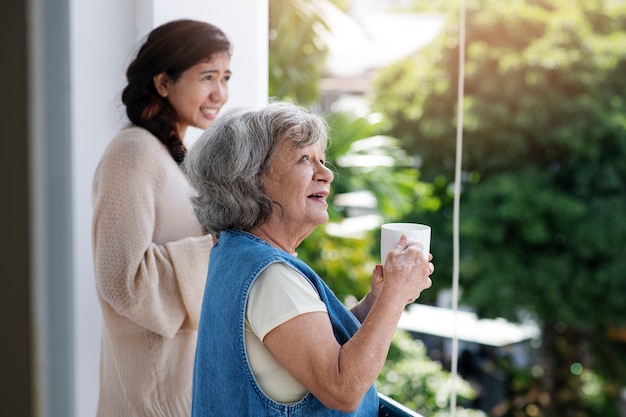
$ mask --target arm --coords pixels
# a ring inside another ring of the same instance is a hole
[[[330,408],[346,411],[355,410],[367,390],[375,382],[384,364],[393,335],[405,305],[419,297],[420,292],[431,285],[429,264],[422,257],[418,248],[403,238],[387,260],[387,274],[379,294],[375,298],[361,327],[353,337],[342,346],[338,344],[334,336],[329,318],[326,313],[314,312],[300,315],[280,325],[267,334],[263,342],[286,370],[323,403]]]

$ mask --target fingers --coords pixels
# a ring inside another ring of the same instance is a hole
[[[407,297],[406,302],[409,303],[413,302],[419,298],[422,291],[432,286],[432,281],[430,277],[434,272],[434,266],[432,262],[433,255],[429,253],[423,253],[423,246],[418,242],[412,239],[402,235],[397,245],[392,252],[387,260],[385,267],[385,280],[391,279],[394,283],[399,284]]]
[[[401,249],[401,250],[406,248],[408,239],[406,235],[404,234],[402,234],[399,241],[398,242],[395,249]]]
[[[383,268],[381,265],[376,265],[373,271],[370,283],[370,290],[372,294],[376,297],[380,294],[384,285],[384,281]]]
[[[382,265],[376,265],[373,271],[371,281],[372,285],[383,282],[384,278]]]
[[[418,286],[415,290],[414,297],[409,299],[406,304],[408,305],[409,304],[417,300],[420,296],[422,292],[423,291],[431,287],[432,285],[432,281],[430,277],[426,277],[426,279],[419,282]]]
[[[430,277],[434,272],[434,266],[432,262],[433,256],[431,253],[424,253],[423,244],[402,234],[395,248],[389,254],[387,258],[384,270],[385,275],[380,282],[380,287],[384,287],[388,284],[405,295],[407,304],[413,302],[419,298],[422,291],[432,286],[432,281]],[[375,270],[372,276],[372,285],[376,280],[379,272],[383,274],[382,267],[379,271]]]
[[[424,248],[422,243],[412,238],[410,238],[403,234],[400,239],[394,250],[406,250],[411,247],[417,248],[421,252],[428,262],[432,260],[432,254],[424,254]]]
[[[421,248],[422,247],[421,243],[412,238],[408,237],[404,234],[402,234],[396,246],[397,249],[406,249],[408,246],[415,245]]]

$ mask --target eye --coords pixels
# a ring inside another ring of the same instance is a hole
[[[308,155],[304,155],[300,157],[299,161],[304,162],[310,161],[308,160],[310,159]]]

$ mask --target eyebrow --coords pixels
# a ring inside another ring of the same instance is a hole
[[[211,69],[209,70],[201,71],[200,74],[210,74],[219,73],[219,70]],[[232,71],[231,70],[227,70],[224,72],[228,75],[232,75]]]

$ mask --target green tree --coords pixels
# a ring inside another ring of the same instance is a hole
[[[324,9],[328,7],[329,0],[310,1],[306,0],[269,0],[269,96],[275,97],[307,105],[318,102],[319,96],[318,81],[324,73],[328,49],[324,41],[329,29],[324,20]]]
[[[420,340],[414,340],[406,331],[398,330],[394,336],[385,366],[376,384],[380,392],[389,396],[426,417],[446,417],[450,415],[450,405],[452,376],[439,362],[433,361],[428,357],[425,345]],[[456,381],[457,403],[463,405],[476,398],[476,393],[469,383],[457,377]],[[483,417],[484,412],[458,407],[456,415],[460,417]]]
[[[574,364],[601,372],[607,396],[615,396],[617,387],[626,385],[625,348],[606,337],[606,327],[626,325],[623,302],[626,285],[626,222],[621,220],[626,210],[626,69],[626,2],[605,0],[509,0],[478,0],[468,1],[464,114],[463,195],[461,205],[462,259],[461,273],[462,301],[475,307],[481,316],[519,319],[520,311],[534,316],[543,324],[543,355],[541,389],[547,394],[537,403],[542,415],[585,415],[594,407],[582,393],[585,383],[584,372],[576,372]],[[406,149],[422,158],[422,180],[430,181],[445,207],[430,219],[434,227],[449,231],[450,208],[455,152],[456,83],[458,71],[458,19],[455,15],[441,37],[416,57],[388,68],[378,79],[373,108],[386,116],[389,134],[401,139]],[[433,251],[438,258],[438,278],[451,256],[450,244],[444,244]],[[615,415],[614,403],[600,415]]]

